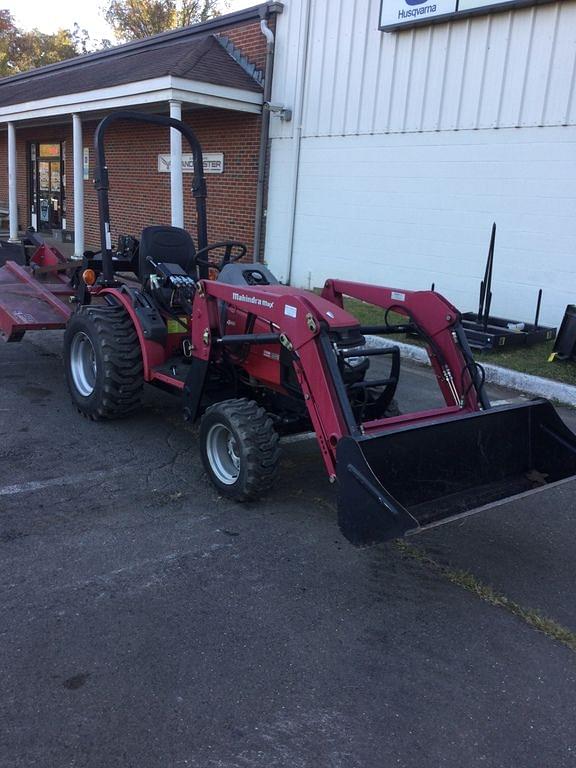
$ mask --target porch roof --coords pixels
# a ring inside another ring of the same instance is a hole
[[[270,3],[202,24],[154,36],[146,39],[79,57],[0,80],[0,123],[110,108],[132,106],[170,100],[179,100],[186,103],[259,113],[262,102],[262,74],[239,53],[225,36],[226,29],[259,17],[270,9]]]

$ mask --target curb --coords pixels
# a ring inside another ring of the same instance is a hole
[[[576,386],[570,385],[523,373],[488,363],[481,363],[486,373],[486,382],[511,389],[534,396],[547,398],[576,408]],[[395,342],[376,336],[365,336],[368,345],[381,347],[398,346],[402,357],[424,365],[431,365],[426,351],[422,348],[402,342]]]

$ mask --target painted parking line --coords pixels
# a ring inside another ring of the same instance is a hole
[[[103,471],[96,471],[79,475],[72,475],[36,481],[32,481],[0,487],[0,496],[9,496],[24,493],[33,492],[51,487],[79,484],[94,481],[102,480],[119,471],[114,469]]]

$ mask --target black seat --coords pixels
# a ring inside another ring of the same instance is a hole
[[[194,262],[196,251],[193,240],[188,232],[180,228],[169,226],[149,226],[142,231],[139,249],[139,278],[143,283],[155,270],[147,259],[150,257],[155,263],[171,263],[179,265],[189,275],[196,276]]]

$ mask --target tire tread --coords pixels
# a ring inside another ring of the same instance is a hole
[[[76,400],[76,407],[83,415],[94,420],[109,420],[125,417],[136,409],[140,404],[144,381],[142,356],[138,337],[132,320],[123,307],[117,306],[88,306],[79,308],[76,316],[85,318],[93,328],[96,342],[101,350],[104,369],[101,395],[94,407],[84,409]]]
[[[277,472],[280,455],[279,435],[275,430],[272,421],[264,409],[252,400],[241,398],[221,402],[209,407],[204,414],[204,419],[210,420],[224,417],[236,432],[242,444],[245,464],[242,486],[235,491],[234,498],[238,501],[246,501],[258,499],[273,485]],[[206,468],[210,472],[204,449],[203,457]]]

